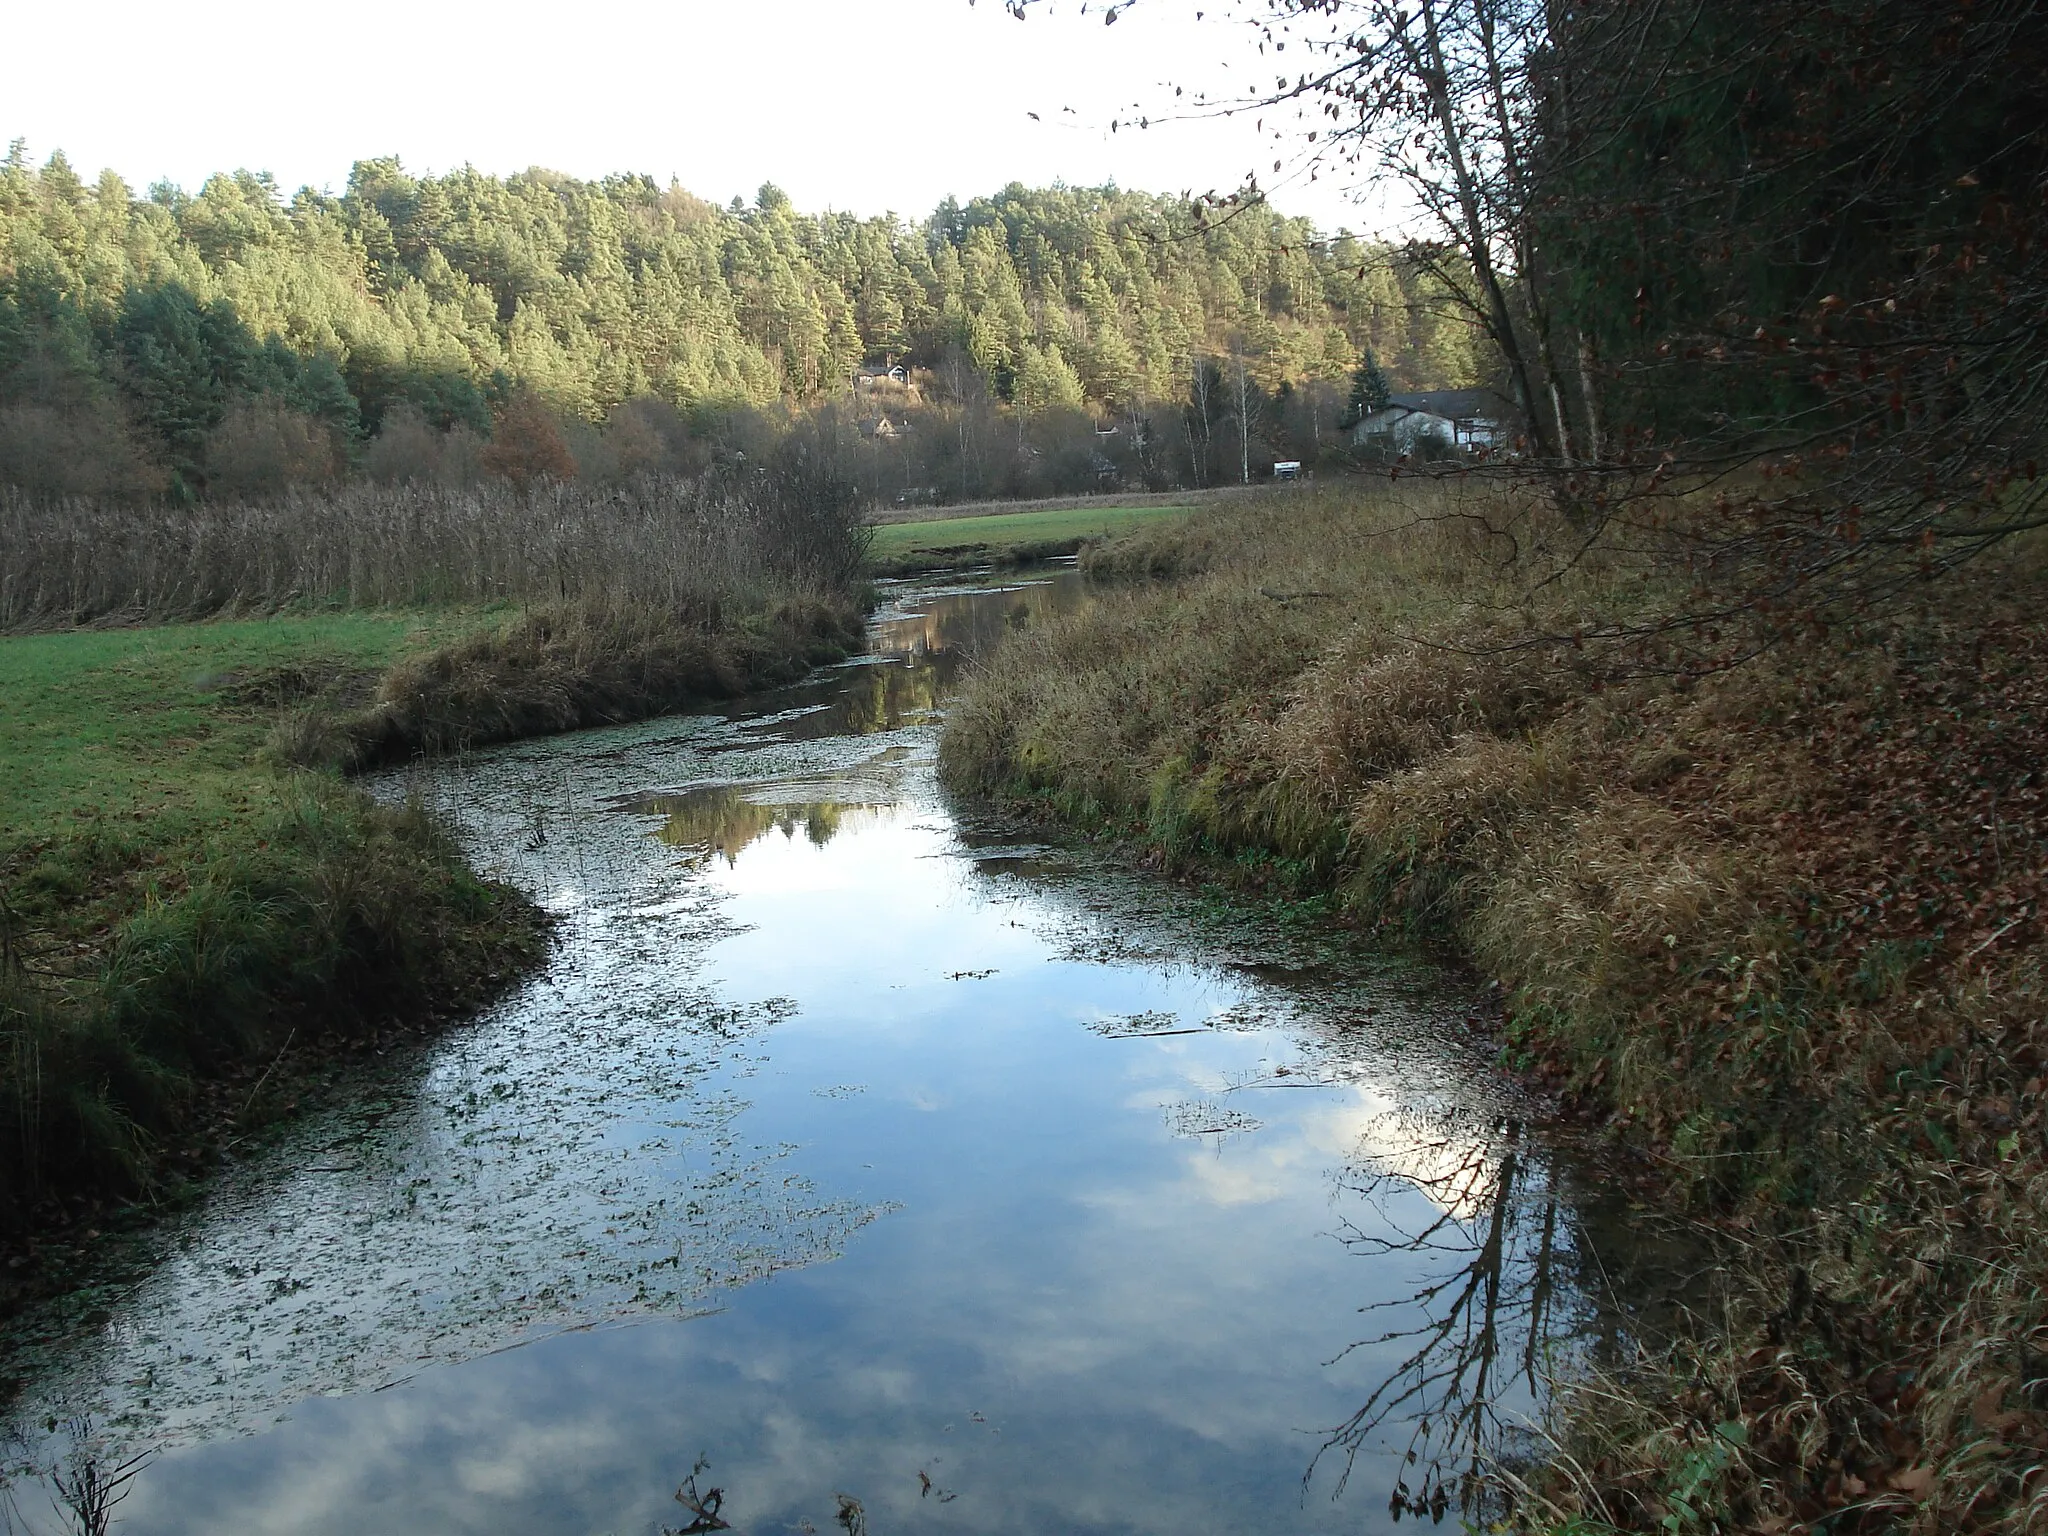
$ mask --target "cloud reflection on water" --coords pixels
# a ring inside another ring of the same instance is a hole
[[[830,1525],[837,1490],[861,1497],[873,1531],[1356,1531],[1382,1528],[1416,1410],[1451,1417],[1423,1452],[1450,1458],[1424,1503],[1536,1402],[1528,1347],[1601,1320],[1566,1193],[1454,1043],[1461,1000],[1417,973],[1349,962],[1309,937],[1059,851],[962,829],[930,787],[930,713],[959,632],[1011,625],[1018,605],[1067,603],[1066,588],[987,603],[945,596],[881,627],[885,660],[846,670],[840,708],[802,689],[750,716],[665,722],[513,749],[440,775],[460,792],[467,837],[529,888],[579,891],[551,977],[384,1080],[384,1110],[323,1119],[181,1228],[176,1253],[88,1340],[44,1357],[29,1401],[78,1400],[120,1441],[167,1436],[184,1446],[138,1480],[133,1516],[148,1531],[625,1531],[681,1522],[669,1493],[704,1452],[736,1526]],[[650,1254],[702,1226],[706,1274],[643,1294]],[[1476,1362],[1423,1351],[1444,1307],[1493,1338]],[[1425,1383],[1380,1418],[1388,1381]],[[926,1497],[920,1470],[959,1497]]]

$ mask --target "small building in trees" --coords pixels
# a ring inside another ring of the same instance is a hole
[[[1390,404],[1361,418],[1352,431],[1351,440],[1355,448],[1389,457],[1407,456],[1434,441],[1446,452],[1456,447],[1456,422],[1452,419],[1408,405]]]
[[[1406,454],[1413,451],[1418,443],[1433,438],[1462,453],[1498,447],[1508,441],[1510,413],[1507,403],[1488,389],[1469,389],[1416,392],[1391,396],[1384,406],[1363,416],[1353,428],[1351,440],[1356,447]]]

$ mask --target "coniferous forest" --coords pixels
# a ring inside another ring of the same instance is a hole
[[[1247,458],[1314,458],[1334,443],[1350,377],[1369,348],[1397,383],[1419,388],[1473,381],[1480,341],[1439,280],[1391,246],[1318,232],[1262,206],[1204,220],[1186,201],[1107,188],[1007,188],[963,205],[950,199],[923,221],[798,211],[774,185],[723,208],[637,175],[591,183],[545,171],[412,176],[394,158],[359,161],[342,195],[284,191],[264,174],[216,174],[195,194],[161,184],[141,196],[110,172],[89,185],[58,152],[37,168],[18,142],[0,169],[0,477],[34,494],[221,499],[349,476],[450,481],[544,469],[603,481],[645,469],[694,471],[719,454],[759,449],[805,419],[833,422],[877,497],[939,501],[1096,488],[1107,477],[1157,488],[1237,479]]]

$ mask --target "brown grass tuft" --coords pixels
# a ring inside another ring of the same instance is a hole
[[[522,613],[500,628],[475,633],[426,655],[399,662],[384,676],[368,706],[343,714],[317,704],[284,717],[271,737],[271,756],[289,765],[353,770],[421,755],[438,755],[529,737],[640,720],[797,679],[814,666],[845,657],[862,638],[861,614],[852,605],[816,599],[790,599],[759,615],[732,619],[715,605],[680,613],[620,602],[552,605]]]

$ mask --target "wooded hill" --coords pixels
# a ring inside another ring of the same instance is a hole
[[[1437,280],[1391,247],[1318,232],[1261,206],[1205,219],[1187,201],[1107,188],[1009,188],[963,206],[949,199],[926,220],[799,213],[775,186],[723,208],[637,175],[587,182],[539,169],[502,179],[469,169],[416,178],[392,158],[359,161],[339,197],[304,189],[289,197],[265,174],[217,174],[195,195],[161,184],[140,198],[111,171],[88,185],[58,153],[37,169],[17,142],[0,168],[0,477],[39,493],[198,495],[208,489],[208,443],[240,401],[286,413],[314,479],[341,467],[398,412],[411,424],[489,432],[495,410],[524,390],[571,422],[599,423],[624,402],[653,396],[688,414],[735,407],[811,406],[845,395],[864,362],[954,363],[953,376],[1025,415],[1083,408],[1109,416],[1188,396],[1204,359],[1242,357],[1268,393],[1304,380],[1342,381],[1370,346],[1397,383],[1419,388],[1473,380],[1481,345]]]

